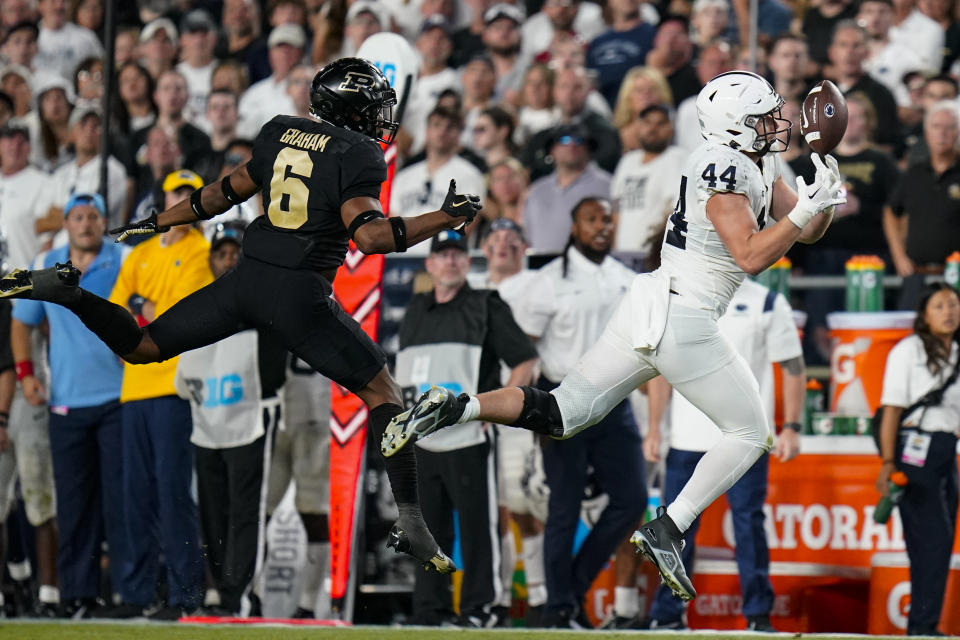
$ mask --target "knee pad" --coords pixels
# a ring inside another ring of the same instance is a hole
[[[524,402],[521,415],[512,425],[557,438],[562,437],[564,432],[562,416],[555,397],[549,393],[533,387],[523,386]]]

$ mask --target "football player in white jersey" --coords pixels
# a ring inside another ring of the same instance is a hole
[[[746,362],[719,333],[717,322],[745,275],[762,272],[782,256],[796,241],[811,243],[822,237],[831,220],[835,206],[845,202],[835,159],[812,156],[817,171],[810,186],[798,177],[796,192],[780,178],[776,153],[787,149],[791,124],[779,115],[784,101],[766,80],[752,72],[736,71],[719,75],[706,84],[696,100],[704,143],[691,154],[679,178],[677,203],[664,236],[661,268],[652,273],[637,275],[599,341],[588,350],[558,388],[549,393],[526,387],[512,387],[474,396],[457,396],[438,386],[423,394],[412,408],[392,419],[380,446],[387,457],[415,439],[452,424],[477,419],[524,428],[558,438],[567,438],[594,424],[638,386],[660,374],[719,427],[724,435],[704,456],[676,500],[658,511],[658,517],[642,526],[630,539],[657,567],[665,583],[680,597],[689,600],[697,595],[681,563],[682,534],[711,502],[728,490],[773,443],[756,382]]]

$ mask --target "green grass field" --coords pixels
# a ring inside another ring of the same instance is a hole
[[[473,630],[375,627],[321,627],[273,626],[157,624],[118,623],[106,624],[78,623],[58,623],[0,622],[0,639],[33,640],[183,640],[191,639],[208,640],[470,640],[490,640],[555,638],[559,640],[625,640],[629,639],[660,640],[722,640],[727,638],[748,639],[803,637],[819,640],[835,640],[855,638],[881,640],[884,636],[773,634],[756,634],[720,632],[614,632],[591,631],[587,632],[543,630]]]

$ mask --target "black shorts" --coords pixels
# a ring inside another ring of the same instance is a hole
[[[362,390],[386,364],[385,354],[331,296],[332,288],[329,282],[316,271],[289,269],[244,257],[233,270],[177,303],[148,326],[149,334],[160,350],[162,360],[216,342],[244,329],[253,328],[270,331],[292,352],[322,374],[353,392]]]

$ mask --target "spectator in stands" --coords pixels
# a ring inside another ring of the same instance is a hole
[[[139,39],[139,28],[135,26],[118,28],[114,44],[114,56],[116,69],[128,63],[135,61],[137,43]]]
[[[895,25],[889,33],[892,40],[902,42],[919,54],[924,63],[924,68],[934,70],[941,69],[945,40],[944,30],[937,22],[921,12],[916,5],[918,0],[893,0],[895,12]]]
[[[570,203],[589,197],[607,199],[610,193],[611,175],[592,161],[592,152],[595,147],[591,131],[583,125],[561,125],[553,130],[549,152],[554,160],[555,171],[533,182],[524,201],[524,227],[527,231],[530,248],[540,251],[561,252],[571,236],[563,223],[566,216],[565,211]]]
[[[238,102],[236,94],[224,89],[220,89],[208,93],[205,118],[210,126],[210,137],[212,153],[208,165],[204,170],[207,175],[207,182],[214,180],[219,173],[223,160],[223,156],[228,145],[238,137],[237,131],[239,119]]]
[[[6,63],[19,65],[31,71],[34,71],[34,60],[38,52],[38,47],[37,43],[39,32],[37,25],[32,22],[21,22],[11,27],[4,36],[0,47],[0,51]]]
[[[72,3],[72,21],[79,26],[86,28],[93,32],[97,35],[98,39],[103,40],[103,24],[105,15],[104,0],[74,0]]]
[[[880,428],[880,452],[883,463],[875,485],[882,495],[889,494],[891,474],[895,471],[905,472],[908,482],[898,506],[910,567],[911,602],[907,619],[907,635],[943,636],[937,627],[941,616],[955,532],[958,500],[957,434],[960,423],[960,386],[955,381],[960,363],[960,295],[947,284],[940,283],[927,290],[918,303],[913,335],[904,338],[890,352],[886,361],[881,402],[883,410]],[[942,390],[941,398],[917,407],[918,403],[928,392]]]
[[[27,69],[19,65],[10,64],[0,70],[0,89],[9,95],[13,101],[14,107],[14,117],[24,117],[30,112],[32,103],[31,76]]]
[[[801,32],[807,41],[809,55],[813,61],[822,67],[829,64],[835,64],[828,57],[828,51],[834,36],[835,28],[840,22],[854,19],[857,12],[857,5],[851,0],[827,0],[808,7],[803,16]],[[905,0],[911,2],[914,0]]]
[[[728,42],[721,40],[715,40],[701,51],[695,67],[698,79],[705,85],[710,79],[735,68],[735,54]],[[696,106],[697,96],[691,96],[678,105],[675,119],[676,145],[691,152],[704,141],[700,132],[699,117]]]
[[[13,316],[12,343],[22,376],[20,382],[27,401],[36,406],[50,404],[49,429],[58,514],[59,544],[57,556],[62,612],[67,617],[84,618],[99,609],[100,575],[103,539],[108,543],[112,588],[118,590],[129,561],[129,536],[142,536],[148,529],[127,532],[122,486],[124,461],[119,402],[122,368],[116,356],[102,343],[88,339],[89,331],[78,319],[59,305],[23,299],[17,303]],[[81,287],[98,295],[109,295],[119,272],[124,253],[123,246],[104,240],[106,226],[105,205],[99,195],[75,194],[64,209],[68,244],[40,256],[39,269],[69,260],[81,270]],[[33,346],[29,332],[47,322],[49,329],[50,386],[44,386],[25,364],[43,357]]]
[[[414,45],[421,60],[418,77],[412,88],[405,110],[403,127],[398,136],[398,148],[406,158],[417,153],[423,148],[427,115],[436,107],[437,97],[445,90],[458,88],[460,84],[459,74],[447,65],[452,52],[452,45],[449,33],[449,26],[444,17],[438,14],[428,18],[424,21]]]
[[[644,21],[641,11],[642,2],[638,0],[612,0],[607,6],[609,29],[592,40],[588,46],[586,53],[586,66],[597,75],[597,88],[607,101],[611,108],[615,106],[622,81],[629,70],[643,65],[647,55],[653,46],[655,28]]]
[[[126,63],[119,67],[118,75],[117,90],[126,112],[127,119],[126,130],[132,133],[150,126],[155,122],[157,110],[154,101],[155,84],[152,77],[146,69],[138,63],[132,61]]]
[[[542,626],[552,627],[590,626],[583,612],[583,596],[620,541],[641,518],[646,504],[641,438],[629,404],[626,400],[609,413],[594,431],[586,431],[566,440],[546,440],[541,445],[550,497],[544,537],[544,549],[548,600]],[[601,333],[636,274],[609,255],[614,235],[613,212],[604,198],[584,197],[572,209],[573,223],[561,256],[540,269],[523,302],[515,306],[516,319],[524,332],[536,339],[541,362],[541,376],[536,386],[546,391],[554,388]],[[607,494],[610,501],[575,555],[571,554],[590,463],[601,491]],[[554,219],[553,226],[560,226],[560,219]],[[573,195],[566,202],[576,201]]]
[[[698,94],[701,87],[692,63],[693,59],[694,47],[688,32],[688,23],[685,18],[677,16],[667,16],[658,26],[653,48],[647,56],[646,65],[660,71],[666,79],[670,87],[674,104],[679,104],[687,98]]]
[[[518,101],[526,65],[520,54],[521,44],[521,26],[524,21],[523,11],[515,5],[507,3],[497,3],[485,12],[484,17],[485,26],[482,35],[482,41],[486,52],[493,63],[496,78],[495,95],[497,99],[514,104]]]
[[[905,130],[905,145],[907,149],[905,158],[907,166],[929,159],[929,152],[924,135],[924,114],[935,104],[944,100],[956,100],[958,96],[958,82],[953,76],[942,74],[925,79],[919,104],[919,121]]]
[[[300,117],[310,117],[311,97],[311,92],[312,80],[315,74],[311,66],[303,64],[299,64],[289,72],[287,87],[287,95],[292,106],[292,111],[287,115],[294,115]]]
[[[164,201],[162,186],[165,177],[182,164],[182,153],[175,137],[169,135],[163,127],[155,126],[149,129],[146,140],[144,154],[144,170],[140,172],[134,188],[136,205],[131,219],[138,220],[150,215],[150,209],[155,207],[159,210]]]
[[[232,59],[245,67],[250,82],[256,82],[270,75],[266,41],[260,35],[260,8],[257,0],[224,0],[221,22],[225,35],[215,53],[216,57],[221,60]]]
[[[198,503],[202,537],[208,567],[219,595],[220,604],[209,613],[236,617],[241,611],[241,599],[253,576],[258,552],[260,503],[264,485],[264,454],[267,431],[275,429],[280,407],[278,392],[284,381],[287,356],[285,347],[269,333],[250,329],[235,334],[219,342],[185,353],[179,358],[174,383],[180,397],[190,401],[193,429],[190,440],[195,447]],[[219,225],[210,246],[209,265],[214,278],[220,277],[236,266],[240,258],[244,225],[235,221]]]
[[[805,96],[809,85],[806,76],[810,61],[807,42],[804,38],[793,34],[783,34],[775,39],[769,47],[768,64],[773,76],[772,83],[776,91],[786,100],[796,99],[801,101]]]
[[[474,124],[472,132],[474,149],[483,155],[485,167],[489,167],[509,157],[514,156],[517,150],[513,142],[513,136],[515,125],[513,117],[507,110],[498,106],[491,106],[481,112]]]
[[[651,242],[660,242],[659,238],[654,240],[650,237],[655,230],[662,227],[676,204],[679,192],[679,176],[682,172],[688,152],[670,144],[674,134],[668,109],[661,105],[652,105],[640,112],[638,134],[640,148],[625,154],[619,163],[612,179],[610,194],[617,223],[614,246],[617,251],[637,251],[648,253],[651,249]]]
[[[41,18],[38,40],[38,53],[35,61],[36,67],[59,75],[65,79],[72,79],[75,67],[82,60],[89,57],[102,57],[103,49],[95,33],[86,28],[77,25],[69,21],[68,11],[69,7],[67,0],[39,0],[38,5]]]
[[[485,204],[482,214],[486,214],[487,209],[491,209],[491,215],[483,217],[492,220],[498,218],[506,218],[511,220],[519,226],[523,224],[523,203],[529,183],[529,173],[515,158],[510,157],[490,166],[488,174],[488,198]]]
[[[960,238],[960,168],[957,145],[960,130],[956,101],[942,101],[929,108],[924,119],[924,136],[930,151],[929,159],[908,167],[883,214],[883,227],[896,271],[905,278],[901,291],[900,308],[914,308],[924,288],[923,275],[943,273],[946,257],[956,249],[956,238]]]
[[[68,161],[71,156],[68,146],[69,142],[69,117],[75,101],[72,85],[59,75],[39,74],[35,81],[34,92],[37,106],[34,119],[27,115],[26,120],[31,130],[31,163],[45,171],[51,172]]]
[[[715,40],[726,36],[730,26],[731,8],[728,0],[696,0],[693,4],[690,21],[694,44],[697,49],[702,49]]]
[[[846,20],[837,24],[829,50],[831,78],[846,96],[856,91],[865,94],[872,104],[877,114],[877,127],[870,133],[877,144],[890,151],[900,143],[899,126],[896,102],[890,90],[870,76],[863,67],[868,53],[866,32],[852,20]]]
[[[8,0],[0,4],[0,32],[5,33],[15,25],[22,22],[29,22],[36,23],[38,18],[36,7],[36,3],[31,0]]]
[[[589,131],[595,146],[593,157],[598,165],[605,171],[610,172],[614,170],[621,154],[621,146],[618,134],[604,117],[589,109],[587,105],[587,98],[591,90],[590,80],[585,69],[581,68],[560,70],[556,75],[553,91],[553,97],[559,116],[559,125],[580,125]],[[557,137],[552,129],[533,136],[521,152],[520,160],[531,169],[531,178],[535,180],[554,170],[547,157],[552,141]]]
[[[648,107],[655,105],[675,106],[671,89],[662,73],[653,67],[636,67],[628,73],[621,84],[614,112],[613,123],[619,132],[623,151],[630,151],[639,148],[637,133],[639,114]]]
[[[486,25],[486,12],[495,4],[495,0],[465,0],[464,4],[469,10],[470,22],[462,25],[454,25],[454,30],[451,36],[453,51],[451,59],[451,65],[456,68],[462,66],[477,53],[483,51],[484,47],[482,39],[483,32]]]
[[[354,56],[362,44],[369,36],[389,29],[389,18],[384,15],[381,4],[373,0],[357,0],[351,4],[346,14],[343,42],[339,57]]]
[[[560,33],[574,34],[584,42],[588,42],[606,30],[601,9],[596,3],[577,0],[546,0],[542,5],[540,11],[527,19],[522,26],[522,49],[524,58],[531,59],[551,47],[555,34]]]
[[[184,167],[192,167],[199,166],[210,151],[210,141],[208,135],[185,120],[184,110],[189,96],[185,77],[176,71],[170,70],[162,73],[158,79],[153,97],[157,108],[157,117],[155,125],[163,128],[176,137],[183,156]],[[128,162],[128,173],[142,175],[145,169],[139,157],[140,149],[144,146],[149,128],[137,130],[132,136],[131,147],[135,154]]]
[[[273,28],[282,24],[294,24],[305,28],[306,18],[306,7],[303,0],[271,0],[266,4],[268,15],[268,24]]]
[[[909,96],[903,79],[909,71],[937,71],[924,69],[924,62],[912,47],[891,39],[889,33],[895,18],[892,0],[865,0],[860,3],[857,18],[858,24],[863,27],[868,37],[868,55],[863,66],[869,74],[889,89],[901,109],[910,106]]]
[[[162,552],[166,561],[168,592],[165,604],[148,614],[150,619],[175,620],[201,605],[203,570],[196,507],[190,492],[194,455],[190,440],[192,423],[189,403],[177,397],[173,382],[178,360],[174,358],[150,365],[125,365],[121,393],[124,470],[123,489],[127,529],[130,533],[131,558],[118,587],[123,603],[110,614],[117,618],[139,617],[154,601],[158,572],[158,556]],[[198,230],[183,224],[137,245],[124,261],[110,297],[112,302],[128,308],[147,323],[189,294],[213,280],[208,263],[209,244]],[[164,180],[165,210],[202,186],[202,178],[189,170],[175,171]]]
[[[102,99],[105,88],[102,59],[96,58],[88,58],[80,63],[77,67],[74,76],[74,89],[78,104],[83,102],[90,103],[95,102],[99,104]]]
[[[453,230],[439,233],[431,243],[426,267],[433,280],[433,291],[414,296],[407,307],[399,334],[396,375],[408,403],[432,384],[449,379],[466,392],[500,388],[501,362],[511,369],[506,386],[530,383],[537,351],[514,320],[509,306],[489,290],[472,290],[466,283],[470,262],[466,239]],[[453,517],[457,512],[463,560],[464,577],[458,626],[486,628],[499,622],[491,610],[498,600],[503,586],[500,579],[500,543],[497,533],[495,438],[487,425],[474,421],[417,441],[417,467],[424,518],[443,546],[453,543],[454,526]],[[417,572],[414,589],[413,623],[439,625],[453,617],[450,578],[431,572]]]
[[[139,35],[138,56],[139,61],[148,71],[157,82],[163,73],[173,68],[176,61],[179,41],[179,35],[173,22],[168,18],[157,18],[145,25]]]
[[[457,189],[467,193],[485,193],[485,187],[482,173],[471,163],[458,155],[459,142],[463,128],[463,120],[458,113],[442,107],[438,107],[428,116],[425,148],[426,156],[424,160],[407,166],[396,174],[391,192],[390,212],[394,215],[410,216],[436,209],[445,199],[451,178],[456,180]],[[410,248],[415,253],[417,248]]]
[[[769,428],[774,432],[774,363],[779,364],[782,376],[782,398],[784,422],[773,453],[785,463],[800,453],[800,432],[806,381],[803,353],[791,308],[785,297],[747,278],[735,293],[726,313],[719,320],[720,333],[745,360],[759,383]],[[774,593],[771,581],[764,511],[770,455],[763,454],[727,493],[732,520],[743,610],[748,631],[773,632],[770,616],[774,606]],[[674,500],[709,447],[721,438],[721,432],[712,421],[675,390],[661,376],[649,384],[650,426],[644,445],[646,461],[657,463],[661,456],[660,424],[669,401],[669,450],[667,454],[663,501]],[[670,629],[686,627],[684,603],[661,584],[656,593],[647,628]],[[694,573],[694,545],[699,523],[697,519],[684,537],[683,560],[690,576]]]
[[[477,118],[482,111],[492,105],[496,81],[496,75],[492,60],[485,54],[480,54],[472,59],[462,70],[462,108],[465,123],[464,132],[461,138],[461,145],[471,149],[473,142],[471,132]]]
[[[41,249],[43,243],[36,229],[36,222],[46,214],[46,189],[49,183],[49,176],[29,164],[30,140],[27,128],[17,121],[11,121],[0,130],[0,227],[5,235],[8,253],[6,257],[10,265],[29,265]]]
[[[213,72],[219,62],[213,57],[218,34],[216,25],[209,13],[202,9],[196,9],[186,14],[179,25],[181,33],[179,62],[176,67],[187,81],[189,98],[186,109],[187,119],[198,126],[202,123],[208,96],[210,92]]]
[[[211,90],[226,89],[232,92],[238,96],[242,96],[249,86],[249,79],[247,71],[245,67],[233,60],[223,60],[215,68],[211,80]]]
[[[13,99],[7,94],[0,89],[0,128],[6,125],[9,120],[13,117],[14,107]]]
[[[846,132],[840,144],[833,153],[847,189],[847,202],[837,207],[829,232],[815,245],[806,248],[804,272],[814,275],[838,275],[843,273],[846,261],[854,255],[878,255],[889,263],[890,258],[883,232],[883,208],[890,200],[899,179],[899,170],[890,155],[872,147],[870,137],[876,117],[872,104],[863,94],[854,93],[847,96],[848,120]],[[816,289],[808,292],[806,298],[807,321],[804,333],[825,363],[829,360],[830,337],[826,329],[826,313],[844,308],[843,291],[838,289]]]
[[[271,75],[251,85],[241,97],[239,109],[245,116],[249,125],[259,131],[260,127],[278,114],[289,114],[293,109],[286,92],[288,76],[293,67],[302,59],[307,39],[301,26],[290,24],[284,24],[276,27],[271,31],[268,40],[268,54],[271,71]]]
[[[554,73],[548,66],[541,64],[534,64],[525,73],[523,85],[520,96],[520,107],[518,113],[518,120],[515,135],[515,142],[520,146],[525,145],[532,136],[553,126],[556,122],[556,116],[553,106],[553,97]]]

